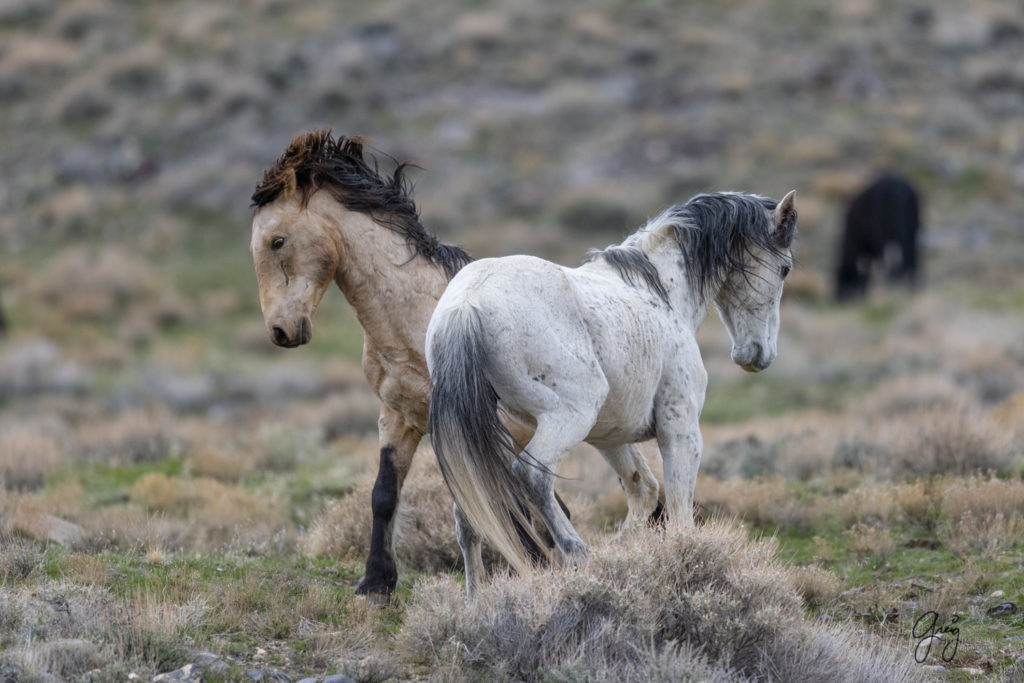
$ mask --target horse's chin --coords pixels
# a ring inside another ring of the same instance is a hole
[[[750,362],[745,364],[740,365],[741,368],[750,373],[758,373],[764,368],[758,368],[754,363]]]

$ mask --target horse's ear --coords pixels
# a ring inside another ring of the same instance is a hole
[[[788,248],[791,244],[795,234],[797,217],[797,211],[795,205],[796,190],[792,190],[779,202],[774,211],[772,217],[774,226],[773,237],[780,247]]]
[[[291,167],[288,167],[281,170],[282,196],[290,196],[297,190],[297,182],[295,169]]]

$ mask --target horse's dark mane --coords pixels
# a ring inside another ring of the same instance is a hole
[[[698,195],[683,203],[672,206],[620,244],[600,251],[592,251],[587,260],[602,258],[615,267],[624,280],[634,284],[642,282],[668,304],[668,296],[660,276],[643,247],[647,239],[656,231],[669,231],[678,246],[687,265],[686,271],[690,288],[703,299],[719,290],[727,296],[731,293],[720,288],[733,286],[727,276],[733,272],[740,272],[746,277],[750,277],[752,262],[765,257],[757,255],[760,249],[775,257],[781,257],[783,250],[772,234],[771,212],[778,206],[776,200],[760,196],[735,193],[711,193]]]
[[[399,163],[390,177],[380,175],[376,158],[370,157],[372,166],[364,159],[363,146],[366,140],[360,137],[333,136],[331,130],[317,130],[297,136],[278,160],[265,171],[263,178],[256,187],[251,198],[253,208],[261,208],[293,190],[298,193],[302,205],[306,206],[315,192],[325,189],[337,201],[348,209],[366,214],[379,224],[403,236],[418,255],[443,268],[449,279],[472,259],[460,248],[442,243],[429,233],[420,222],[416,206],[411,196],[411,186],[405,175],[408,164]]]
[[[627,282],[634,285],[645,285],[662,299],[666,304],[670,304],[668,294],[656,268],[647,255],[639,247],[622,244],[609,247],[603,250],[590,250],[585,263],[600,257],[615,268],[619,275]]]

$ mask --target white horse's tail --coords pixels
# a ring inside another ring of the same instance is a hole
[[[445,323],[434,331],[431,348],[433,388],[429,412],[429,425],[432,443],[444,478],[455,500],[475,531],[486,539],[520,574],[532,566],[534,559],[550,559],[547,547],[530,522],[530,504],[525,484],[510,467],[516,456],[515,440],[498,416],[496,391],[483,374],[482,328],[478,312],[469,305],[448,311]],[[532,509],[534,519],[541,518]]]

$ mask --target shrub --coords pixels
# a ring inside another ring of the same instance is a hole
[[[868,645],[806,620],[791,574],[775,558],[773,541],[749,542],[743,529],[715,522],[682,534],[642,532],[596,549],[578,566],[495,580],[481,588],[474,602],[466,606],[463,588],[448,578],[425,579],[416,585],[400,639],[407,650],[436,668],[439,676],[463,681],[481,678],[535,680],[564,677],[603,680],[648,680],[659,671],[682,672],[681,661],[719,681],[744,677],[773,680],[913,680],[911,666],[880,645]]]

